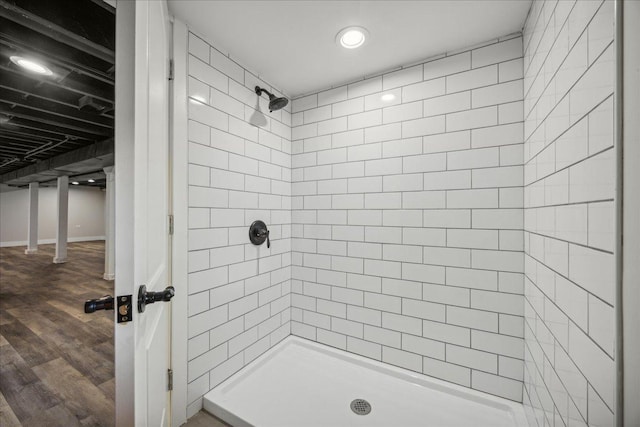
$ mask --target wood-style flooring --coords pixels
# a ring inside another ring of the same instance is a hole
[[[188,420],[188,422],[182,426],[184,427],[231,427],[230,425],[203,410],[202,410]]]
[[[38,254],[24,255],[24,247],[0,248],[0,427],[24,426],[114,426],[114,374],[113,311],[85,314],[82,306],[85,300],[113,293],[113,283],[102,279],[104,268],[104,242],[84,242],[68,244],[68,263],[53,265],[54,245],[40,245]]]

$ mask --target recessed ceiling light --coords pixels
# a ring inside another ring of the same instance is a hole
[[[93,179],[88,179],[89,184],[90,183],[94,183],[96,181]]]
[[[352,49],[357,48],[363,45],[367,39],[369,34],[365,28],[361,27],[347,27],[339,32],[337,35],[336,40],[341,46],[348,49]]]
[[[14,64],[18,65],[23,68],[30,72],[42,75],[51,76],[53,73],[49,68],[44,65],[33,60],[18,56],[11,56],[10,59]]]
[[[395,99],[395,95],[392,93],[386,93],[381,96],[381,100],[385,102],[389,102],[394,100]]]
[[[75,181],[71,182],[72,185],[79,185],[79,182]]]

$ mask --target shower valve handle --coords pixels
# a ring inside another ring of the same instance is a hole
[[[264,222],[260,220],[257,220],[252,223],[250,227],[249,234],[250,241],[255,245],[261,245],[266,240],[268,249],[270,246],[270,240],[269,236],[270,232]]]
[[[270,248],[270,241],[269,234],[270,234],[269,230],[263,229],[264,230],[260,230],[258,234],[258,237],[264,237],[266,234],[267,248]]]

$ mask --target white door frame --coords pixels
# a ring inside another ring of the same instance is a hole
[[[637,1],[625,0],[617,0],[616,5],[616,93],[616,129],[617,183],[618,190],[617,199],[618,232],[616,245],[618,274],[616,286],[617,341],[616,356],[617,368],[616,421],[618,426],[631,426],[640,424],[640,359],[638,355],[640,351],[640,313],[637,308],[640,301],[640,265],[638,261],[640,257],[640,193],[640,126],[638,119],[640,112],[640,29],[637,24],[637,20],[640,15],[640,5]]]
[[[145,244],[135,246],[145,231],[135,227],[141,220],[136,212],[136,197],[141,189],[134,184],[140,173],[136,168],[136,158],[144,158],[146,152],[136,143],[146,141],[148,129],[137,126],[139,120],[146,121],[148,117],[136,117],[136,103],[149,102],[145,99],[140,99],[140,88],[145,88],[144,76],[136,75],[137,68],[146,69],[146,45],[142,45],[135,31],[146,31],[147,15],[139,13],[140,3],[119,0],[116,7],[116,72],[117,80],[115,96],[116,101],[115,120],[115,178],[116,196],[115,213],[117,221],[115,237],[116,244],[115,263],[116,275],[115,296],[132,294],[131,321],[119,325],[114,311],[115,376],[117,385],[115,422],[117,426],[132,426],[146,423],[147,404],[135,398],[141,394],[136,389],[136,372],[145,367],[145,361],[136,356],[136,348],[146,347],[150,342],[136,341],[142,324],[137,307],[137,286],[146,281],[145,269],[138,264],[147,262]],[[162,370],[162,377],[146,378],[143,389],[152,382],[157,391],[158,382],[166,384],[166,370]],[[171,178],[167,175],[166,188],[169,198],[171,190]],[[159,121],[159,125],[169,125],[171,111],[167,110],[168,119]],[[167,90],[167,103],[173,95]],[[136,406],[144,406],[145,415],[141,415],[141,408]],[[149,331],[156,326],[148,323]],[[171,304],[161,309],[171,310]],[[170,265],[166,264],[168,278]],[[171,207],[167,198],[167,210]],[[160,280],[162,286],[168,284]],[[171,135],[167,133],[166,138],[170,139]],[[153,291],[162,290],[151,287]],[[150,308],[157,311],[159,307]],[[167,151],[166,156],[172,155]]]
[[[125,76],[119,79],[115,87],[115,145],[115,184],[116,194],[115,215],[117,223],[115,238],[118,243],[118,249],[124,248],[128,250],[115,250],[115,273],[117,278],[114,291],[118,296],[118,286],[124,278],[134,279],[134,263],[133,259],[134,239],[134,222],[132,216],[134,205],[134,187],[130,184],[134,182],[135,100],[135,24],[135,2],[119,1],[116,8],[116,52],[117,58],[115,66],[116,76]],[[116,419],[116,426],[129,426],[135,418],[135,368],[133,363],[135,351],[135,330],[132,322],[119,324],[114,311],[114,328],[121,328],[114,338],[115,368],[115,377],[120,391],[115,395]]]
[[[172,275],[176,294],[172,301],[172,367],[173,371],[172,412],[172,426],[177,427],[187,421],[187,402],[188,334],[188,174],[188,125],[187,102],[187,72],[188,54],[187,50],[188,30],[185,24],[177,20],[173,20],[173,76],[170,107],[172,120],[170,154],[172,158],[171,188],[173,194],[171,206],[174,224],[174,230],[172,240]]]

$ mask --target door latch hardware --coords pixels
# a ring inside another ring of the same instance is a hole
[[[84,308],[84,313],[92,313],[99,310],[114,310],[114,298],[110,295],[106,295],[98,299],[93,299],[85,301]]]
[[[117,304],[118,308],[117,317],[117,323],[123,323],[128,322],[132,320],[132,295],[122,295],[117,297]]]
[[[156,302],[161,301],[167,302],[171,300],[175,294],[175,290],[173,286],[168,286],[162,291],[158,292],[146,291],[146,285],[141,285],[139,289],[138,298],[138,309],[139,313],[144,313],[146,305],[152,304]]]

